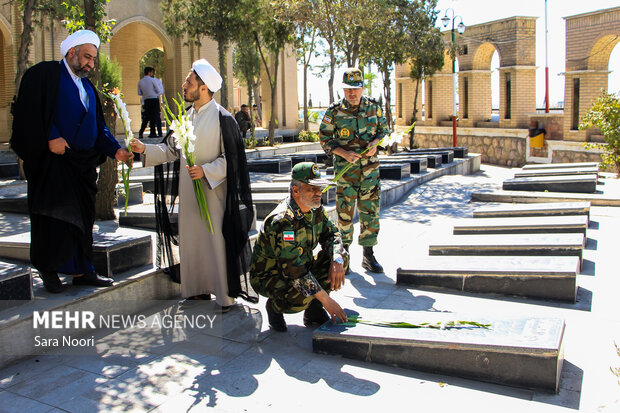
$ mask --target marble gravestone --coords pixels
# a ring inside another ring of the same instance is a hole
[[[491,324],[490,328],[464,327],[443,330],[426,328],[393,328],[355,323],[334,324],[329,321],[313,332],[313,352],[324,354],[339,355],[347,358],[417,370],[426,371],[441,375],[450,375],[507,385],[558,392],[563,359],[563,339],[565,324],[563,320],[554,318],[494,318],[486,316],[478,317],[470,315],[366,309],[360,317],[368,321],[421,323],[426,322],[433,323],[454,320],[472,321]]]

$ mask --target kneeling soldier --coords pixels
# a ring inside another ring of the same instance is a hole
[[[310,161],[296,164],[292,171],[292,180],[290,188],[290,196],[277,206],[264,221],[262,228],[253,250],[250,272],[252,287],[261,295],[268,297],[266,308],[270,326],[277,331],[287,331],[283,313],[295,313],[305,310],[303,321],[307,327],[324,323],[331,317],[335,322],[347,320],[345,312],[328,294],[332,290],[339,290],[344,284],[344,264],[348,257],[336,225],[330,220],[321,204],[322,189],[331,182],[322,179],[317,165]],[[321,249],[315,258],[313,251],[320,242]]]

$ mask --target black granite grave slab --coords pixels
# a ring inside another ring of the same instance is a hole
[[[526,257],[522,256],[500,257],[454,257],[434,256],[417,260],[406,269],[397,268],[397,284],[413,285],[417,288],[445,289],[475,293],[486,293],[575,302],[576,296],[576,278],[579,271],[579,257]]]
[[[28,212],[27,196],[24,192],[23,194],[7,195],[0,195],[0,212],[10,213],[14,213],[27,214]]]
[[[100,232],[94,231],[93,236],[94,240],[93,249],[94,254],[93,261],[96,270],[101,274],[107,276],[145,265],[152,264],[152,249],[151,236],[141,232],[137,233],[126,229],[121,229],[113,233]],[[29,250],[30,246],[30,233],[24,233],[0,238],[0,257],[25,262],[30,262]]]
[[[426,154],[428,155],[423,155],[427,158],[427,162],[428,168],[437,168],[441,166],[442,164],[442,156],[438,154]]]
[[[598,167],[600,163],[592,162],[581,162],[579,163],[562,163],[540,164],[535,164],[525,165],[521,168],[524,170],[543,169],[568,168]]]
[[[473,218],[479,218],[502,217],[523,217],[546,216],[558,216],[583,215],[589,218],[591,202],[556,202],[554,203],[515,204],[508,204],[499,206],[485,207],[478,209],[473,212]]]
[[[551,318],[492,318],[487,315],[481,317],[459,314],[446,315],[428,312],[416,312],[364,309],[361,318],[371,321],[420,323],[425,322],[431,323],[460,320],[490,323],[491,327],[487,329],[477,328],[436,329],[422,328],[389,328],[357,323],[335,324],[329,321],[313,332],[313,351],[317,353],[338,355],[353,359],[411,369],[456,376],[514,386],[558,391],[563,361],[563,337],[565,325],[564,320]]]
[[[380,179],[399,180],[409,178],[410,174],[410,163],[395,163],[393,164],[380,164],[379,173],[380,171]]]
[[[266,193],[290,193],[290,178],[288,181],[270,182],[251,183],[251,190],[253,194]],[[329,204],[336,201],[336,186],[334,185],[322,194],[322,199],[324,204]]]
[[[17,162],[6,162],[4,163],[0,163],[0,178],[18,177],[19,175],[19,166]]]
[[[436,148],[428,148],[408,149],[401,152],[395,153],[391,155],[400,156],[405,156],[409,154],[424,154],[437,152],[448,151],[452,151],[455,158],[464,158],[468,156],[468,147],[438,147]]]
[[[455,156],[453,150],[415,150],[408,152],[400,152],[390,155],[394,157],[399,157],[415,155],[422,155],[426,156],[431,155],[441,155],[441,162],[438,166],[442,163],[449,163],[453,162]],[[434,167],[430,165],[430,158],[429,161],[429,167]]]
[[[142,185],[142,188],[143,192],[147,192],[152,193],[154,192],[154,176],[152,175],[148,175],[136,176],[130,175],[129,179],[131,184],[138,184]]]
[[[571,168],[555,168],[535,169],[523,170],[515,172],[514,176],[515,178],[526,177],[551,176],[574,175],[579,175],[594,174],[598,176],[598,167],[594,166],[595,167]]]
[[[560,202],[589,202],[593,206],[620,206],[620,196],[613,194],[601,193],[589,194],[577,193],[555,192],[514,191],[496,190],[498,191],[475,191],[471,193],[471,201],[510,203],[537,203]]]
[[[453,234],[457,235],[462,234],[495,234],[560,233],[586,233],[588,222],[587,216],[581,215],[574,215],[570,216],[521,217],[478,218],[461,219],[454,222]]]
[[[141,183],[134,183],[130,182],[129,187],[129,200],[128,205],[142,204],[143,200],[143,187]],[[122,183],[121,183],[116,186],[117,196],[117,206],[125,206],[125,195],[121,192],[124,192],[124,187]]]
[[[125,227],[130,227],[147,229],[152,230],[156,230],[156,221],[154,207],[155,206],[151,205],[141,209],[132,208],[128,210],[126,216],[123,212],[119,214],[119,225]],[[174,231],[178,231],[178,206],[175,205],[171,214],[169,214],[169,218]]]
[[[269,192],[271,193],[254,193],[252,196],[252,200],[256,209],[256,220],[262,220],[284,199],[289,195],[286,193]]]
[[[573,175],[557,176],[529,177],[508,179],[503,182],[503,190],[530,191],[564,192],[573,193],[592,193],[596,192],[597,179],[597,175],[593,174],[589,175]]]
[[[317,159],[316,154],[310,153],[301,153],[298,152],[289,154],[274,157],[280,159],[280,158],[287,159],[287,158],[291,160],[291,165],[294,166],[298,163],[305,162],[311,162],[316,163]]]
[[[276,173],[291,173],[292,164],[290,158],[266,158],[264,159],[250,159],[247,161],[248,163],[249,172]]]
[[[0,311],[33,299],[32,284],[32,276],[30,267],[28,267],[4,262],[0,262]]]
[[[399,157],[396,159],[389,157],[380,157],[380,164],[388,164],[409,163],[410,167],[410,174],[418,174],[427,170],[428,163],[428,159],[425,157]]]
[[[491,235],[462,235],[449,237],[444,240],[435,242],[429,246],[429,255],[508,256],[576,256],[581,259],[583,249],[585,245],[585,236],[581,234],[495,234]]]

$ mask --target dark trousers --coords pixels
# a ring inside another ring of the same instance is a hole
[[[139,137],[142,137],[145,130],[148,122],[150,128],[150,132],[149,137],[162,136],[162,132],[160,112],[160,108],[159,99],[154,98],[152,99],[145,99],[144,101],[142,113],[142,122],[141,127],[139,133]],[[157,134],[156,136],[155,129],[157,129]]]

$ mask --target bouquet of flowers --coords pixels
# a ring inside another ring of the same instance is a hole
[[[181,150],[182,154],[190,167],[195,166],[194,153],[195,149],[194,144],[196,137],[194,133],[193,125],[185,109],[181,95],[179,93],[179,100],[172,99],[176,106],[178,115],[175,115],[169,106],[167,101],[164,96],[164,116],[170,128],[173,132],[173,137],[176,139],[177,149]],[[204,191],[202,184],[199,180],[192,180],[195,195],[201,217],[205,222],[209,231],[214,233]]]
[[[371,149],[378,146],[383,146],[387,147],[401,141],[404,135],[400,133],[393,132],[390,134],[385,136],[377,143],[371,146],[366,147],[359,155],[363,155]],[[328,186],[324,188],[322,192],[326,192],[331,186],[335,185],[340,178],[356,163],[349,163],[342,168],[336,176],[332,180],[334,184]]]
[[[110,99],[113,103],[116,114],[121,120],[125,133],[125,144],[127,148],[130,148],[130,143],[134,138],[131,129],[131,121],[125,104],[121,98],[122,94],[118,87],[108,91],[104,89],[105,90],[99,92]],[[129,196],[129,176],[132,166],[128,166],[126,170],[123,162],[122,167],[121,174],[125,195],[124,215],[127,216],[127,212]]]

